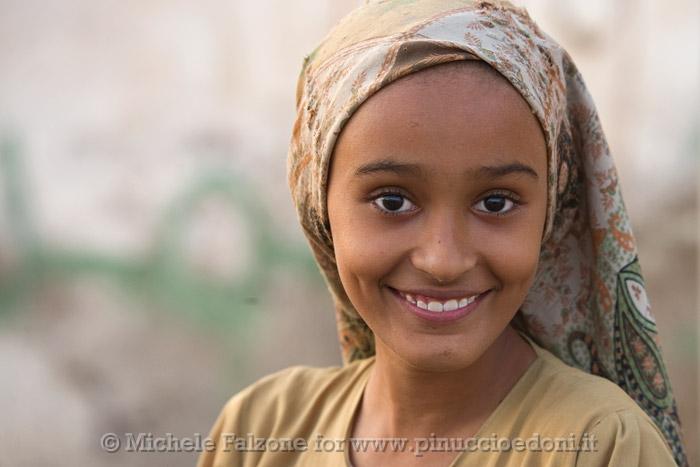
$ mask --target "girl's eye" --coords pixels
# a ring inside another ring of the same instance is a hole
[[[505,214],[512,210],[517,204],[512,199],[507,196],[499,194],[494,194],[486,197],[477,203],[477,209],[480,211],[485,212],[490,214],[501,215]]]
[[[378,196],[373,200],[373,204],[381,211],[387,214],[394,215],[412,211],[415,207],[404,195],[397,193],[385,193]],[[402,207],[407,208],[408,209],[402,209]]]

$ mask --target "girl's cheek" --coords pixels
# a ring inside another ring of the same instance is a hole
[[[337,261],[343,264],[345,268],[358,275],[372,277],[384,275],[401,255],[401,240],[395,236],[381,235],[369,235],[364,231],[358,231],[357,235],[345,236],[337,247],[336,251]]]
[[[474,235],[476,244],[480,245],[479,251],[486,266],[496,275],[507,281],[527,281],[535,274],[538,265],[541,245],[541,230],[531,227],[538,225],[523,223],[516,228],[506,229],[484,229]]]

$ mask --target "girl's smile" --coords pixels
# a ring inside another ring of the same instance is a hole
[[[391,288],[389,289],[398,299],[403,307],[408,311],[423,319],[437,323],[448,323],[464,317],[472,313],[487,296],[491,289],[481,293],[474,293],[456,292],[442,294],[443,299],[438,298],[439,292],[430,292],[430,295],[417,294],[416,292],[410,293]],[[446,298],[452,296],[456,298]]]

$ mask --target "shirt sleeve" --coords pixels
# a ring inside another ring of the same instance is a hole
[[[591,448],[579,451],[575,466],[580,467],[672,467],[677,466],[663,436],[651,419],[629,409],[623,409],[612,413],[603,417],[587,431],[591,439]]]

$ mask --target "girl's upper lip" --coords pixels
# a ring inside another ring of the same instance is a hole
[[[463,289],[445,289],[423,288],[399,288],[389,287],[392,289],[401,292],[405,294],[418,295],[435,298],[441,300],[457,299],[472,296],[479,295],[491,289],[489,289],[478,291],[474,291]]]

